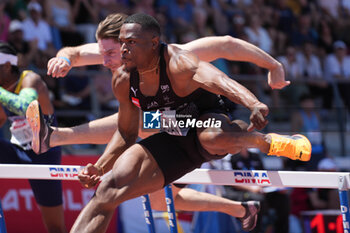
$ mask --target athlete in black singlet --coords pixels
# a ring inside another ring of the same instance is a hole
[[[296,135],[287,137],[276,134],[263,134],[252,130],[255,128],[260,130],[266,126],[268,110],[267,106],[259,101],[251,92],[208,63],[201,61],[193,54],[170,45],[161,52],[160,35],[160,27],[158,23],[153,17],[143,14],[136,14],[128,17],[124,22],[119,35],[123,65],[114,74],[112,83],[115,94],[120,103],[118,115],[118,128],[100,159],[98,164],[102,170],[112,170],[110,175],[106,176],[99,185],[94,196],[80,214],[70,232],[101,232],[105,231],[116,207],[123,202],[132,198],[159,190],[166,184],[198,166],[208,159],[215,159],[220,155],[228,153],[235,154],[243,148],[255,147],[270,155],[284,156],[305,161],[310,160],[311,146],[308,140],[302,135]],[[170,107],[170,103],[166,104],[162,93],[165,77],[164,72],[166,72],[169,86],[169,93],[174,93],[174,108],[195,105],[198,109],[197,123],[213,119],[221,124],[213,126],[192,128],[181,136],[177,136],[166,133],[158,133],[140,142],[135,144],[138,133],[139,123],[139,108],[149,110],[159,110],[164,107]],[[250,125],[240,120],[230,121],[227,116],[219,113],[220,105],[211,105],[211,98],[206,97],[206,92],[198,99],[194,97],[202,89],[214,94],[208,96],[222,95],[233,101],[251,110]],[[245,211],[247,215],[242,215],[243,223],[248,228],[255,225],[257,208],[252,205]],[[139,80],[138,85],[132,82],[137,68]],[[163,57],[165,62],[161,64],[163,73],[158,72],[160,61]],[[254,214],[249,212],[254,208]]]
[[[223,100],[217,95],[200,88],[189,95],[185,97],[180,97],[174,92],[166,71],[166,62],[164,58],[164,52],[167,52],[167,45],[162,42],[160,50],[159,73],[159,85],[158,90],[155,96],[144,96],[140,90],[139,83],[139,72],[134,68],[130,73],[130,90],[129,94],[131,102],[143,111],[153,111],[160,110],[165,115],[171,111],[177,114],[176,120],[186,120],[186,116],[192,119],[197,119],[206,112],[226,113]],[[197,138],[195,129],[185,128],[178,129],[170,128],[162,128],[162,133],[155,135],[138,142],[148,149],[154,157],[163,173],[165,181],[164,185],[168,184],[194,169],[200,167],[202,163],[214,159],[219,159],[226,155],[218,156],[210,155],[201,145]]]

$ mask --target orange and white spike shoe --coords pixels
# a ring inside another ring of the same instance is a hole
[[[311,155],[312,147],[310,142],[304,135],[298,134],[290,136],[285,135],[281,135],[273,133],[271,133],[267,134],[271,137],[271,142],[269,151],[268,155],[273,155],[286,157],[291,159],[294,160],[309,161],[311,157]]]
[[[45,152],[49,150],[50,149],[49,144],[49,140],[52,132],[52,128],[47,125],[44,118],[38,101],[34,99],[29,105],[26,112],[26,117],[30,126],[32,130],[33,135],[32,144],[32,149],[36,154],[40,154]]]

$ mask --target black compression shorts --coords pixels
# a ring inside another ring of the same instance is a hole
[[[164,176],[165,181],[164,186],[178,179],[189,172],[201,166],[201,164],[210,160],[223,158],[226,155],[211,155],[201,146],[196,133],[196,129],[191,129],[186,136],[174,136],[164,132],[156,134],[142,140],[138,143],[148,149],[157,162]]]

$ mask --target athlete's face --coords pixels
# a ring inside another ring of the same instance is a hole
[[[0,65],[0,86],[4,88],[5,89],[7,89],[15,82],[10,78],[11,74],[11,65],[8,61],[7,63],[3,64]]]
[[[143,30],[140,24],[132,23],[128,23],[122,25],[120,32],[119,38],[122,63],[126,64],[126,68],[131,68],[136,67],[140,69],[147,68],[149,64],[155,50],[154,37],[152,34]]]
[[[99,39],[98,42],[100,54],[103,56],[103,65],[108,68],[112,70],[112,71],[117,69],[121,64],[120,47],[119,42],[117,42],[113,39]]]

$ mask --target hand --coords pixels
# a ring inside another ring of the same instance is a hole
[[[96,186],[100,180],[101,176],[102,173],[101,168],[98,167],[89,163],[86,167],[79,172],[78,177],[81,184],[86,188],[92,188]]]
[[[286,81],[285,78],[285,73],[282,64],[279,63],[276,67],[270,70],[269,69],[268,78],[268,82],[269,86],[273,89],[282,89],[290,84],[290,81]]]
[[[54,57],[49,60],[47,68],[48,68],[47,75],[52,75],[50,76],[58,78],[61,77],[65,77],[72,67],[67,61],[63,59],[58,57]]]
[[[251,122],[247,129],[248,132],[250,132],[254,130],[255,127],[257,130],[261,130],[262,129],[268,124],[268,120],[266,118],[269,112],[269,111],[268,107],[264,104],[259,102],[259,103],[254,105],[251,109],[250,122]]]

